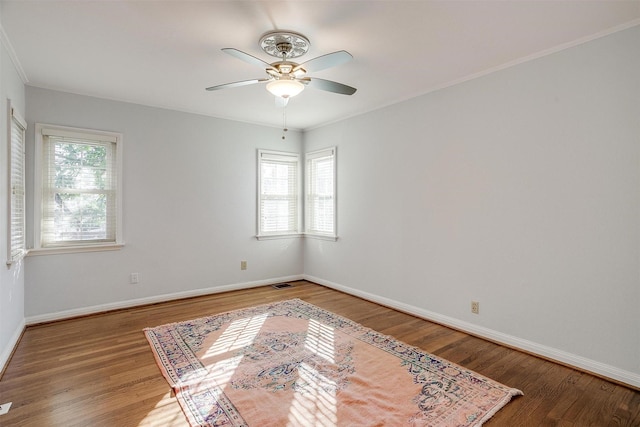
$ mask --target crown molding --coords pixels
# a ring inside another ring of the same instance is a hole
[[[0,23],[0,41],[6,50],[18,74],[22,81],[25,85],[29,83],[28,78],[21,64],[11,43],[4,29]]]

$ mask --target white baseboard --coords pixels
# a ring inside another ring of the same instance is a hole
[[[585,371],[640,389],[640,374],[628,371],[580,356],[490,329],[403,303],[391,299],[348,287],[309,275],[304,275],[304,279],[331,288],[404,312],[409,314],[447,326],[517,349]]]
[[[134,307],[144,305],[186,298],[251,288],[291,281],[302,280],[303,275],[296,275],[277,278],[212,287],[154,296],[105,304],[98,305],[27,317],[25,321],[26,325],[30,325],[88,315],[107,311]]]
[[[13,352],[17,345],[24,330],[26,325],[24,319],[15,330],[12,336],[3,351],[0,355],[0,372],[3,372]]]

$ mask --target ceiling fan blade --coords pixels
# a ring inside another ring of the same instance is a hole
[[[301,64],[295,67],[292,71],[292,73],[300,69],[303,69],[308,72],[314,72],[342,64],[351,60],[354,57],[346,51],[342,50],[317,57]]]
[[[310,87],[335,93],[339,94],[350,95],[354,94],[357,90],[357,89],[347,85],[332,81],[323,79],[315,78],[306,78],[298,80],[302,83]]]
[[[248,80],[229,83],[214,86],[206,88],[207,91],[211,91],[216,90],[231,88],[243,86],[259,83],[268,81],[271,79],[254,79],[252,80]]]
[[[277,71],[272,65],[258,58],[246,53],[234,48],[223,48],[222,51],[235,57],[250,64],[252,64],[264,69],[269,69]]]

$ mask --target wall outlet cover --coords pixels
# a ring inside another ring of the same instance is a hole
[[[472,313],[477,314],[479,314],[479,302],[475,301],[472,301],[471,305],[471,309]]]

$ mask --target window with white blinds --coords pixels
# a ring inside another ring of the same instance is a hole
[[[300,218],[299,209],[300,205],[299,168],[299,154],[258,150],[258,185],[259,189],[258,200],[258,238],[263,237],[299,234],[300,230]]]
[[[306,163],[305,221],[305,232],[310,235],[315,235],[336,238],[336,147],[331,148],[309,153],[305,155]]]
[[[37,150],[36,154],[40,175],[39,197],[40,203],[36,210],[39,227],[36,227],[36,239],[41,249],[118,244],[121,240],[121,201],[120,180],[121,134],[38,124],[36,129]]]
[[[26,122],[12,106],[10,102],[8,103],[10,135],[9,152],[9,197],[8,210],[9,218],[8,257],[7,264],[14,263],[23,257],[26,251],[25,240],[25,139]]]

